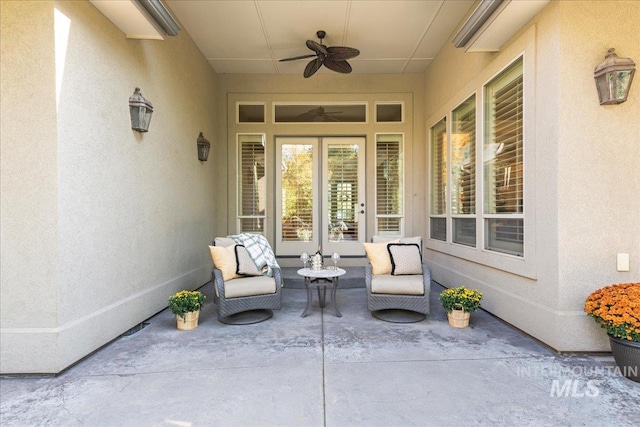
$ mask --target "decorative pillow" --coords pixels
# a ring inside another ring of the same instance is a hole
[[[385,274],[391,274],[392,269],[391,260],[387,248],[388,242],[382,243],[363,243],[367,257],[372,267],[372,274],[376,275]],[[398,240],[394,240],[396,243]]]
[[[392,268],[391,273],[393,275],[411,275],[422,274],[422,263],[420,249],[419,245],[415,243],[406,244],[400,243],[396,244],[392,243],[387,246],[391,261]]]
[[[404,237],[399,239],[399,243],[408,244],[417,244],[421,252],[422,248],[422,239],[419,235],[415,237]]]
[[[236,266],[235,245],[225,247],[221,246],[209,246],[214,266],[222,272],[223,280],[226,281],[239,277],[236,273]]]
[[[236,269],[236,274],[244,276],[259,276],[263,274],[259,271],[255,263],[244,246],[242,245],[235,245]]]

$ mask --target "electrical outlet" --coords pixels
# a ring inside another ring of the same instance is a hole
[[[627,253],[618,253],[617,256],[617,271],[621,272],[630,271],[630,261],[629,254]]]

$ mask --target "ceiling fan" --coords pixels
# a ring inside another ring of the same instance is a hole
[[[326,31],[320,30],[316,34],[320,41],[320,43],[310,40],[306,40],[306,46],[315,53],[311,54],[282,59],[279,61],[281,62],[316,57],[306,65],[303,75],[307,78],[311,77],[323,65],[333,71],[340,73],[348,74],[352,72],[352,66],[346,61],[359,55],[359,50],[354,48],[341,46],[334,46],[328,47],[322,44],[322,40],[326,37]]]

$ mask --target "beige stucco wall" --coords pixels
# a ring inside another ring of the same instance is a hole
[[[208,282],[211,264],[207,247],[215,227],[214,192],[216,173],[212,162],[198,162],[196,140],[200,131],[215,142],[215,75],[186,32],[164,41],[130,40],[87,1],[2,2],[2,309],[1,313],[2,373],[58,372],[165,307],[168,295],[182,288],[194,289]],[[128,99],[137,85],[155,108],[149,132],[142,135],[130,129]],[[56,30],[65,43],[53,45]],[[56,86],[56,52],[61,73]]]
[[[606,335],[583,312],[584,299],[593,290],[610,283],[640,281],[640,153],[640,98],[636,80],[629,101],[617,106],[599,106],[593,78],[593,68],[604,59],[608,47],[614,47],[621,56],[640,60],[640,2],[553,1],[497,53],[466,53],[449,45],[444,48],[427,72],[425,90],[427,126],[432,124],[521,53],[525,53],[525,79],[532,89],[525,98],[525,109],[530,121],[526,130],[526,210],[527,238],[534,250],[528,252],[521,268],[512,260],[498,260],[499,255],[490,257],[490,266],[478,261],[486,257],[481,250],[464,253],[451,246],[433,244],[426,255],[432,265],[435,279],[447,286],[463,284],[478,288],[485,293],[483,307],[559,351],[609,351]],[[616,253],[630,253],[631,272],[616,272]]]

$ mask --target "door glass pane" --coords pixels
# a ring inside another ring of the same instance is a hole
[[[328,147],[328,204],[327,209],[328,221],[328,238],[329,242],[358,241],[358,229],[355,218],[358,200],[358,145],[344,144],[333,144]]]
[[[282,241],[297,241],[310,242],[313,238],[313,146],[305,144],[283,144],[282,149],[282,180],[281,184],[282,206]]]

